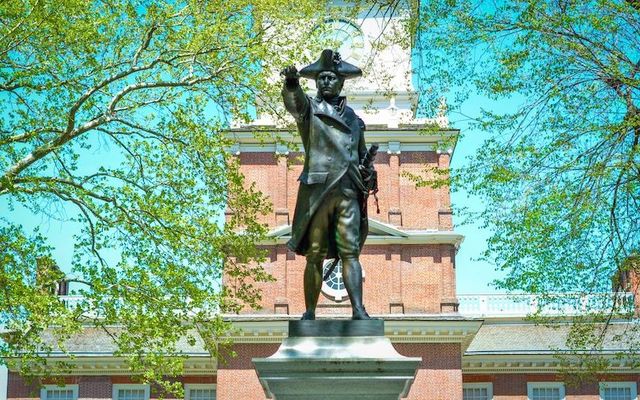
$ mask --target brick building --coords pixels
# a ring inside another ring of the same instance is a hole
[[[554,354],[565,349],[568,325],[559,324],[554,327],[535,326],[525,319],[531,300],[514,301],[503,296],[456,296],[456,252],[464,238],[454,230],[449,188],[417,187],[410,174],[425,176],[429,167],[448,169],[458,131],[449,127],[445,114],[427,120],[414,117],[415,97],[411,87],[410,52],[393,44],[378,54],[374,63],[365,67],[365,77],[346,87],[350,104],[367,124],[366,141],[381,145],[376,162],[380,192],[378,215],[370,198],[370,233],[361,257],[364,271],[364,295],[368,313],[385,319],[385,332],[400,354],[423,358],[408,397],[412,400],[522,400],[526,399],[553,400],[636,400],[640,373],[634,360],[616,358],[601,381],[574,387],[563,383],[559,376],[560,362]],[[272,200],[274,211],[263,220],[271,227],[270,239],[263,244],[270,254],[264,268],[277,279],[262,285],[262,308],[227,317],[240,329],[232,338],[237,356],[220,363],[210,358],[202,343],[181,345],[185,353],[190,355],[183,379],[187,399],[262,400],[266,398],[251,362],[252,358],[271,356],[287,333],[287,321],[299,318],[304,310],[303,285],[304,258],[291,253],[286,247],[302,164],[299,138],[260,114],[251,126],[237,126],[230,134],[235,143],[231,149],[247,178]],[[114,346],[102,332],[88,328],[67,347],[76,354],[74,374],[65,378],[66,387],[28,385],[14,372],[0,374],[0,384],[7,378],[6,393],[0,385],[0,400],[36,398],[62,400],[89,399],[144,400],[156,397],[150,387],[133,382],[123,361],[113,356]],[[356,21],[326,21],[348,39],[340,50],[346,60],[360,66],[385,22],[378,18],[369,17]],[[338,267],[325,283],[318,308],[319,318],[350,318],[350,307]],[[620,344],[613,336],[625,336],[628,321],[614,321],[601,351],[613,356]],[[288,145],[256,139],[252,133],[257,126],[282,138]],[[576,307],[549,311],[567,315],[580,312],[580,298]]]

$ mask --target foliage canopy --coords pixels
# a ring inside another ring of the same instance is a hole
[[[422,63],[417,71],[426,90],[421,93],[422,105],[427,108],[437,106],[438,96],[448,89],[453,111],[472,93],[509,103],[509,111],[499,112],[485,108],[473,122],[473,128],[488,135],[480,150],[463,169],[453,171],[452,182],[454,189],[464,187],[485,203],[480,219],[492,233],[485,256],[505,272],[505,278],[498,281],[496,286],[508,290],[539,294],[550,301],[559,301],[555,293],[575,293],[579,295],[630,290],[625,286],[630,272],[639,270],[640,227],[640,5],[634,1],[612,0],[580,1],[562,0],[470,1],[423,1],[420,17],[417,52]],[[610,317],[624,315],[628,305],[612,304],[610,296],[603,303],[591,303],[593,312],[585,319],[606,322]],[[595,327],[591,336],[584,336],[584,328],[576,337],[575,347],[598,349],[604,336]],[[623,345],[632,351],[638,348],[630,340]]]
[[[183,361],[176,342],[185,336],[191,342],[200,335],[216,357],[219,337],[228,329],[218,315],[256,304],[260,296],[251,282],[271,279],[259,265],[261,254],[254,244],[267,232],[255,216],[270,209],[268,201],[244,182],[237,165],[225,150],[229,144],[222,133],[234,121],[249,121],[257,97],[268,99],[275,95],[271,72],[300,59],[306,31],[291,35],[302,27],[311,28],[330,12],[326,1],[238,0],[212,1],[154,1],[18,0],[0,4],[0,300],[0,326],[8,333],[0,344],[0,356],[10,357],[26,374],[53,373],[66,365],[43,364],[48,351],[65,350],[64,341],[87,324],[99,327],[112,337],[119,349],[116,355],[127,357],[131,367],[148,381],[179,372]],[[16,218],[25,213],[74,222],[82,228],[74,240],[73,266],[60,266],[72,276],[82,298],[69,308],[54,295],[52,288],[62,277],[44,233],[27,231]],[[233,211],[233,218],[223,225],[220,216],[225,207]],[[230,282],[224,289],[219,286],[223,265]],[[45,344],[42,332],[54,334]]]

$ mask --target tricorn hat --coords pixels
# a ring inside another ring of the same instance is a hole
[[[300,76],[311,79],[315,79],[320,72],[327,71],[333,72],[346,79],[356,78],[362,76],[362,70],[359,68],[341,59],[340,54],[330,49],[325,49],[321,54],[319,59],[315,62],[303,68],[299,72]]]

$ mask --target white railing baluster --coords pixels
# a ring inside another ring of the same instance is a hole
[[[459,311],[462,315],[479,317],[522,316],[537,312],[539,308],[543,315],[576,315],[594,311],[609,311],[615,302],[622,312],[633,311],[634,303],[634,293],[601,293],[587,294],[567,293],[548,295],[544,297],[536,295],[524,294],[493,294],[459,295]]]
[[[457,296],[459,303],[459,313],[465,316],[476,317],[489,317],[524,316],[537,312],[540,306],[542,315],[576,315],[592,311],[609,311],[614,304],[623,312],[632,312],[634,308],[634,293],[597,293],[588,295],[571,293],[549,295],[545,297],[527,294],[487,294],[461,295]],[[84,300],[84,296],[67,295],[69,296],[60,296],[60,300],[69,308],[74,308]],[[95,316],[96,310],[85,310],[86,315],[91,315]]]

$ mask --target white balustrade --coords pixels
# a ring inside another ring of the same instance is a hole
[[[495,317],[524,316],[538,312],[548,316],[577,315],[589,312],[607,312],[613,310],[615,304],[615,312],[620,313],[634,312],[634,293],[608,293],[580,294],[568,293],[564,294],[535,295],[527,294],[497,294],[459,295],[459,313],[468,316]]]
[[[517,317],[524,316],[538,312],[547,316],[577,315],[595,311],[604,312],[611,311],[615,304],[617,313],[634,312],[634,293],[597,293],[585,295],[571,293],[563,294],[550,294],[545,296],[526,294],[481,294],[461,295],[457,296],[459,301],[459,313],[466,316],[494,317]],[[83,301],[83,296],[60,296],[60,300],[64,302],[67,307],[73,308]],[[94,314],[89,310],[86,314]]]
[[[72,295],[66,295],[62,296],[59,296],[60,301],[61,301],[65,304],[67,308],[74,308],[84,300],[84,296]]]

